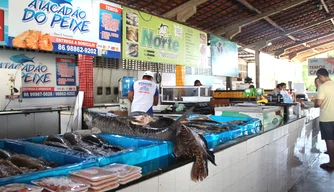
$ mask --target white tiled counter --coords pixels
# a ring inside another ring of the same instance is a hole
[[[314,143],[315,135],[313,135],[317,128],[316,124],[317,118],[305,125],[305,117],[288,124],[256,136],[220,151],[215,154],[217,167],[209,163],[209,175],[204,181],[196,183],[190,180],[190,173],[192,166],[192,162],[183,166],[126,188],[121,190],[123,192],[158,192],[182,191],[229,192],[277,192],[286,191],[291,188],[306,170],[314,158],[310,152]]]

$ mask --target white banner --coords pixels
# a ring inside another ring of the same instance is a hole
[[[66,56],[62,56],[50,54],[45,54],[30,52],[6,51],[0,51],[0,68],[7,69],[16,69],[22,73],[16,75],[21,75],[22,83],[22,94],[21,92],[23,98],[36,98],[59,97],[76,97],[76,85],[78,84],[76,76],[77,76],[77,72],[74,58]]]
[[[318,69],[323,68],[327,69],[330,75],[333,75],[334,73],[334,58],[315,58],[313,59],[309,59],[308,62],[308,75],[311,76],[315,76]]]

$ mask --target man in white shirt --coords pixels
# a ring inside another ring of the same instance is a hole
[[[157,105],[158,103],[159,94],[157,86],[153,81],[153,73],[149,71],[146,71],[143,75],[142,80],[139,80],[135,82],[134,83],[131,87],[129,91],[128,98],[132,103],[131,106],[131,114],[134,115],[138,112],[143,112],[153,116],[153,105]]]

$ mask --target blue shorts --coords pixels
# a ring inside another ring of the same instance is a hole
[[[320,126],[321,136],[323,140],[334,140],[334,122],[320,122],[319,124]]]

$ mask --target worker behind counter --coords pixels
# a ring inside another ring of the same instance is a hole
[[[200,81],[201,80],[195,80],[194,82],[194,86],[202,86],[202,85]],[[198,88],[197,88],[193,90],[193,92],[192,96],[198,96]]]
[[[292,97],[291,96],[287,90],[286,89],[286,83],[282,83],[280,84],[281,88],[280,93],[282,95],[284,103],[293,103]]]
[[[202,86],[201,82],[199,80],[195,80],[194,85],[195,86]]]
[[[137,114],[144,113],[143,112],[153,116],[153,105],[157,105],[158,103],[159,93],[157,85],[153,82],[153,73],[149,71],[146,71],[143,75],[142,80],[139,80],[135,82],[134,83],[131,87],[129,91],[128,98],[132,103],[131,106],[131,115],[135,115]]]

